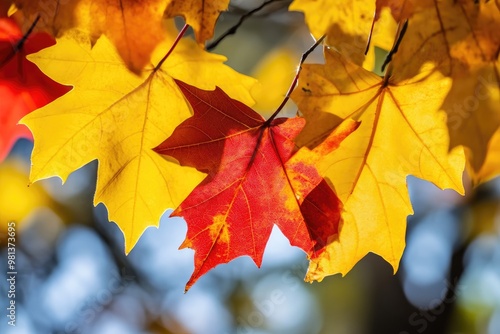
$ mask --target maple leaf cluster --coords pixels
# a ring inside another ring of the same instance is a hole
[[[97,184],[93,204],[103,203],[107,207],[110,221],[116,222],[125,236],[125,253],[130,252],[147,227],[156,226],[167,208],[176,208],[171,215],[183,217],[189,226],[182,246],[195,250],[195,269],[186,289],[214,266],[248,254],[259,267],[273,226],[277,225],[292,245],[302,248],[310,260],[306,281],[321,280],[327,275],[347,272],[370,251],[381,256],[397,270],[405,243],[406,218],[412,211],[405,178],[410,174],[464,194],[464,168],[475,185],[489,180],[500,173],[500,1],[457,0],[374,0],[334,1],[293,0],[289,10],[303,12],[310,31],[318,39],[324,35],[324,64],[302,64],[298,84],[290,95],[298,107],[298,117],[278,118],[279,109],[267,120],[249,107],[253,102],[250,92],[256,81],[224,65],[225,58],[204,50],[204,43],[212,37],[219,13],[227,9],[230,1],[128,0],[79,0],[61,3],[57,1],[4,0],[0,1],[0,159],[4,159],[17,137],[34,135],[30,182],[55,176],[65,181],[69,174],[91,161],[98,159]],[[381,72],[374,73],[375,46],[389,51]],[[182,15],[187,24],[179,33],[171,18]],[[183,36],[189,24],[195,32],[195,41]]]

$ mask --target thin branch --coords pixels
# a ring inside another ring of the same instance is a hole
[[[237,29],[242,25],[244,21],[255,13],[261,10],[270,4],[277,1],[283,1],[281,0],[268,0],[256,8],[252,10],[241,16],[239,20],[235,25],[230,28],[218,38],[214,41],[209,44],[205,49],[209,51],[213,49],[223,40],[227,37],[236,33]]]
[[[297,85],[299,76],[302,69],[303,64],[309,55],[311,53],[315,50],[317,46],[321,44],[325,37],[324,35],[316,41],[307,51],[303,53],[298,67],[297,72],[288,90],[284,99],[280,105],[277,109],[265,123],[265,126],[268,126],[272,121],[279,113],[283,108],[290,98],[290,95]]]
[[[398,49],[403,38],[406,32],[408,25],[408,20],[405,20],[405,21],[398,36],[396,41],[393,47],[387,55],[381,68],[382,73],[384,71],[386,66],[390,63],[394,54],[397,53]]]
[[[155,67],[153,71],[154,72],[158,71],[169,56],[173,51],[178,43],[184,35],[189,27],[188,23],[187,25],[186,23],[179,33],[171,46],[171,47],[167,53],[165,55],[158,63]]]
[[[376,13],[375,13],[373,18],[371,28],[367,39],[367,43],[366,45],[364,54],[367,55],[368,53],[371,42],[372,37],[375,23],[376,21]]]

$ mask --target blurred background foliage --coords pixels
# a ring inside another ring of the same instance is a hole
[[[72,174],[64,185],[57,179],[50,179],[27,186],[32,142],[20,140],[4,163],[0,164],[0,212],[1,272],[7,273],[6,229],[9,221],[17,222],[16,263],[18,273],[16,287],[17,327],[8,326],[5,316],[0,323],[0,332],[5,334],[58,333],[103,333],[108,334],[156,333],[199,333],[203,334],[262,333],[312,334],[417,333],[500,333],[500,180],[496,179],[476,189],[468,189],[464,198],[451,191],[440,191],[429,183],[410,177],[408,181],[415,214],[408,218],[407,247],[397,274],[393,275],[391,267],[376,255],[366,256],[346,277],[332,276],[319,283],[310,284],[302,282],[308,264],[303,252],[291,246],[278,229],[274,229],[265,253],[262,268],[258,269],[249,258],[243,257],[217,268],[201,278],[187,294],[182,293],[193,268],[192,250],[178,250],[187,229],[183,219],[163,217],[159,229],[149,228],[129,256],[123,254],[123,237],[116,224],[108,222],[105,206],[92,207],[92,199],[95,188],[96,161]],[[257,102],[255,109],[268,117],[281,102],[293,77],[301,55],[312,43],[301,14],[287,12],[288,1],[277,1],[246,21],[234,36],[227,37],[213,51],[227,56],[229,65],[260,80],[261,85],[252,92]],[[220,17],[216,37],[237,22],[240,16],[263,2],[239,0],[231,3],[230,11]],[[6,312],[8,283],[3,278],[0,285],[0,307]],[[321,50],[311,55],[308,62],[321,62]],[[293,116],[298,110],[290,103],[285,112]]]

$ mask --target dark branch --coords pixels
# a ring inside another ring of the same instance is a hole
[[[316,41],[307,51],[303,53],[301,58],[297,72],[291,85],[290,86],[288,91],[284,99],[280,105],[277,109],[265,123],[265,126],[268,126],[272,121],[279,113],[283,108],[288,101],[292,92],[295,88],[298,82],[298,80],[302,67],[303,64],[309,55],[311,53],[315,50],[317,46],[321,44],[325,37],[325,35],[324,35]]]
[[[235,34],[238,29],[243,23],[246,19],[250,17],[257,12],[263,9],[270,4],[277,1],[283,1],[281,0],[268,0],[256,8],[252,10],[241,16],[239,20],[235,25],[230,28],[218,38],[209,44],[205,49],[209,51],[213,49],[228,36]]]
[[[371,27],[370,32],[368,36],[367,42],[364,54],[367,55],[367,53],[368,53],[371,41],[373,32],[376,19],[375,16],[374,16]]]
[[[384,71],[386,66],[390,63],[394,54],[397,53],[400,44],[406,32],[408,25],[408,20],[405,20],[405,21],[399,34],[397,38],[396,42],[393,46],[393,47],[387,55],[382,65],[381,69],[382,73]]]

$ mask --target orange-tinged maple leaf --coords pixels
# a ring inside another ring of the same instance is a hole
[[[415,14],[427,7],[430,7],[434,5],[434,0],[376,0],[375,20],[377,20],[384,7],[388,7],[390,10],[393,17],[398,23],[410,18]]]
[[[9,1],[0,1],[0,17],[7,17],[8,11],[11,5]]]
[[[140,72],[146,65],[150,64],[151,55],[157,45],[163,41],[167,33],[164,28],[164,13],[168,0],[75,0],[62,2],[58,0],[16,0],[15,2],[20,11],[21,20],[30,22],[38,15],[42,16],[38,28],[48,32],[59,38],[69,29],[77,27],[80,31],[85,31],[91,39],[94,44],[101,34],[105,34],[113,43],[129,68],[135,72]],[[81,38],[81,34],[77,34],[76,38]]]
[[[412,211],[406,185],[406,176],[413,175],[432,182],[441,188],[451,188],[463,194],[462,173],[465,165],[463,150],[457,148],[448,154],[449,140],[444,112],[438,110],[452,82],[433,69],[409,80],[399,81],[392,77],[382,78],[344,59],[338,52],[328,48],[325,51],[326,65],[304,65],[297,89],[293,92],[292,97],[307,120],[306,126],[297,139],[298,144],[313,147],[326,136],[344,119],[351,118],[362,122],[360,128],[347,138],[338,149],[324,157],[317,165],[321,175],[329,179],[344,205],[341,228],[337,239],[331,241],[319,258],[312,261],[307,276],[307,280],[321,280],[324,276],[339,273],[345,274],[363,257],[369,252],[376,253],[385,259],[397,270],[405,243],[406,218]]]
[[[164,59],[175,38],[172,34],[153,53],[153,62],[159,65],[138,76],[129,71],[109,40],[103,35],[92,47],[90,41],[83,43],[69,37],[59,39],[57,45],[29,57],[46,73],[59,82],[74,85],[74,89],[63,97],[25,117],[23,121],[31,130],[35,139],[30,177],[31,182],[58,175],[64,182],[70,173],[93,160],[98,159],[97,183],[94,204],[104,203],[108,210],[109,219],[116,222],[125,235],[125,250],[128,254],[147,226],[157,226],[160,217],[166,209],[176,207],[203,178],[202,174],[193,169],[180,167],[177,163],[167,161],[151,150],[168,137],[177,125],[190,116],[191,112],[173,78],[178,78],[207,89],[213,88],[216,82],[235,97],[249,103],[253,102],[248,91],[255,81],[239,74],[223,64],[224,57],[205,52],[191,39],[182,39],[169,56]]]
[[[417,74],[425,63],[432,61],[440,72],[453,79],[453,84],[442,107],[448,113],[448,127],[451,139],[450,148],[463,144],[467,149],[468,163],[472,167],[471,172],[479,172],[487,154],[488,143],[500,125],[500,10],[493,1],[484,2],[444,0],[431,2],[432,6],[427,6],[411,17],[407,31],[399,49],[393,60],[394,73],[402,78],[409,78]]]
[[[24,38],[16,23],[12,19],[6,18],[0,18],[0,138],[0,162],[6,157],[15,141],[20,137],[31,138],[29,130],[23,125],[17,125],[18,121],[25,115],[34,110],[41,107],[69,91],[71,87],[61,85],[52,80],[41,72],[36,65],[25,59],[25,56],[55,44],[55,40],[46,33],[36,33]]]
[[[6,1],[15,5],[16,10],[13,16],[18,22],[22,26],[22,30],[28,30],[30,24],[35,18],[39,16],[40,20],[39,24],[35,27],[35,31],[42,31],[47,32],[54,36],[56,36],[68,29],[77,26],[81,20],[77,20],[76,8],[85,0],[66,1],[62,2],[59,0],[46,0],[42,1],[34,0],[8,0]]]
[[[301,247],[311,258],[318,257],[331,236],[337,233],[340,203],[331,189],[316,171],[314,164],[325,153],[335,149],[342,140],[357,127],[357,123],[349,119],[314,152],[306,148],[293,155],[295,148],[293,140],[304,126],[304,118],[278,119],[268,122],[246,105],[231,99],[219,87],[214,91],[205,91],[178,81],[176,81],[194,110],[194,115],[177,127],[172,136],[155,149],[159,153],[174,157],[183,165],[194,167],[209,174],[181,204],[173,213],[174,216],[182,216],[188,224],[187,236],[181,247],[189,247],[195,249],[195,271],[187,284],[186,290],[200,277],[216,265],[227,262],[239,256],[248,255],[260,266],[265,247],[273,226],[277,225],[294,246]]]
[[[207,40],[213,37],[214,29],[217,20],[221,12],[227,10],[230,0],[171,0],[167,6],[165,12],[165,16],[171,18],[181,15],[185,18],[187,24],[193,27],[198,43],[202,44]]]

